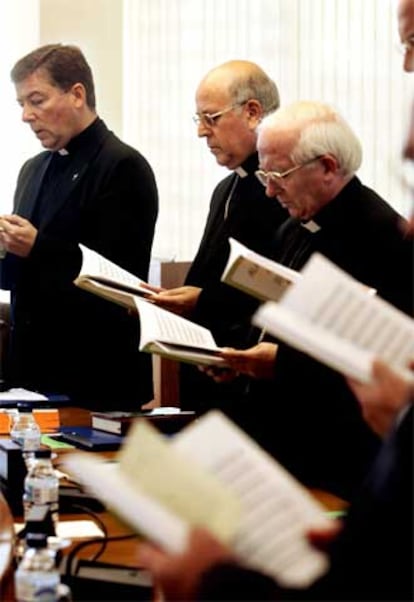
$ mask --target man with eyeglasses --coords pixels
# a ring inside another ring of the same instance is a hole
[[[12,322],[8,379],[10,384],[49,393],[67,393],[75,403],[98,409],[136,409],[153,398],[151,359],[138,351],[139,337],[136,320],[124,310],[74,286],[73,281],[79,273],[82,258],[79,242],[91,248],[143,279],[147,278],[158,207],[158,195],[153,171],[143,155],[117,138],[97,115],[92,71],[79,48],[61,44],[50,44],[36,49],[18,61],[11,72],[23,120],[31,129],[45,150],[26,162],[20,172],[15,194],[13,215],[0,216],[0,241],[8,253],[0,263],[1,287],[11,291]]]
[[[232,171],[214,190],[202,240],[183,287],[159,292],[150,299],[167,309],[185,316],[209,328],[212,332],[218,345],[224,344],[245,347],[250,329],[250,318],[257,305],[257,301],[219,281],[229,255],[229,237],[233,237],[262,255],[271,256],[273,251],[275,231],[289,215],[278,203],[268,197],[255,175],[258,165],[256,146],[258,125],[263,117],[280,106],[277,86],[259,66],[249,61],[232,60],[209,71],[201,81],[196,92],[196,114],[194,118],[199,138],[204,138],[217,163]],[[225,409],[234,398],[238,399],[245,385],[244,379],[218,385],[194,367],[182,365],[181,370],[181,407],[201,412],[213,406]]]
[[[373,191],[363,185],[355,174],[360,165],[362,155],[360,143],[345,120],[329,106],[315,102],[298,102],[280,109],[264,119],[259,127],[258,146],[260,165],[257,176],[265,187],[267,195],[287,209],[291,217],[279,228],[275,259],[298,271],[317,250],[363,283],[377,290],[377,294],[409,314],[412,310],[413,284],[412,244],[404,236],[401,226],[401,216]],[[284,344],[279,345],[267,338],[248,350],[226,350],[222,354],[235,372],[253,375],[247,398],[242,407],[246,409],[244,417],[237,416],[238,422],[304,483],[332,491],[347,499],[363,477],[379,443],[363,420],[356,400],[339,374]],[[262,418],[270,403],[274,414],[272,423]]]

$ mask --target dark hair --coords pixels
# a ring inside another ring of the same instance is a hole
[[[81,83],[85,88],[87,105],[93,110],[95,110],[96,104],[93,78],[91,69],[80,49],[76,46],[59,44],[49,44],[36,49],[19,60],[14,66],[11,72],[11,78],[14,84],[21,82],[39,69],[44,70],[48,76],[51,84],[67,92],[75,83]]]

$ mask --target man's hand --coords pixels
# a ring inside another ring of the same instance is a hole
[[[149,300],[159,306],[167,310],[182,316],[189,317],[193,312],[202,289],[194,286],[184,286],[172,289],[156,291],[156,287],[152,287],[151,289],[155,293],[149,296]]]
[[[410,394],[413,395],[413,385],[402,378],[391,369],[383,362],[379,360],[375,360],[373,364],[373,383],[362,383],[349,377],[347,381],[351,389],[360,402],[362,411],[364,418],[374,432],[383,437],[388,433],[400,411],[409,400]],[[413,369],[413,365],[409,366]]]
[[[230,348],[224,348],[220,354],[225,360],[227,365],[235,372],[245,374],[251,377],[259,379],[272,379],[274,374],[274,368],[278,345],[268,342],[262,342],[246,350],[238,350]]]
[[[177,555],[170,554],[161,550],[150,544],[141,544],[139,552],[139,563],[152,573],[161,588],[166,600],[187,601],[194,600],[201,574],[217,563],[228,561],[234,561],[231,551],[206,530],[201,528],[194,528],[190,534],[187,548],[184,553]]]
[[[33,247],[37,234],[38,230],[26,219],[17,215],[5,215],[0,218],[0,241],[1,243],[7,251],[21,257],[27,257],[30,253]]]

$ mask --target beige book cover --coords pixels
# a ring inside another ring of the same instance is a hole
[[[263,301],[273,300],[278,301],[288,289],[300,279],[300,273],[281,264],[264,257],[257,253],[249,249],[241,243],[230,237],[230,253],[228,261],[221,278],[223,282]]]

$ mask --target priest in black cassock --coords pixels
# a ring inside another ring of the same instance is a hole
[[[152,398],[151,357],[138,353],[139,334],[136,317],[129,316],[124,309],[77,288],[72,284],[81,267],[80,243],[94,250],[146,281],[158,209],[158,197],[153,171],[143,155],[119,140],[97,115],[93,79],[89,66],[78,47],[52,44],[37,49],[18,61],[11,72],[24,122],[28,124],[46,150],[25,163],[19,174],[12,215],[0,217],[1,239],[8,253],[1,263],[1,287],[10,290],[12,322],[9,357],[6,376],[10,385],[21,386],[47,393],[68,394],[75,402],[101,409],[109,408],[136,409]]]

